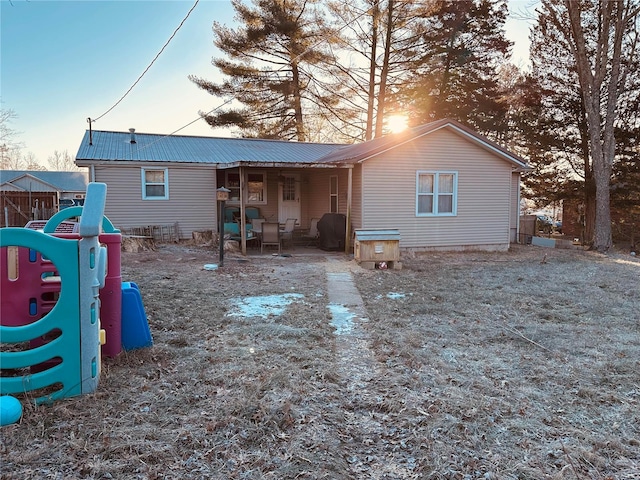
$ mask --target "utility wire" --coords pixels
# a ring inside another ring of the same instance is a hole
[[[162,53],[175,36],[179,30],[183,25],[188,18],[199,2],[199,0],[196,0],[194,4],[188,12],[185,17],[174,31],[173,33],[161,49],[148,66],[133,84],[117,102],[103,114],[97,118],[90,121],[95,122],[106,115],[116,107],[120,103],[124,100],[124,99],[132,90],[143,77]]]

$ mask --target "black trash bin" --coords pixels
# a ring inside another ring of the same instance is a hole
[[[319,241],[318,244],[319,248],[326,251],[337,251],[345,249],[346,217],[344,214],[332,213],[325,213],[318,222]]]

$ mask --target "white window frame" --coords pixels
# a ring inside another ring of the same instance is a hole
[[[141,170],[142,200],[169,200],[169,187],[168,168],[141,168]],[[164,179],[162,183],[156,182],[157,183],[147,182],[146,179],[146,171],[163,172],[163,177]],[[147,195],[147,186],[156,186],[161,184],[164,188],[164,196],[159,196]]]
[[[245,187],[245,194],[244,196],[246,205],[267,205],[267,172],[262,170],[244,170],[244,181],[240,183]],[[261,175],[263,187],[262,197],[262,201],[253,201],[249,200],[249,175]],[[224,177],[225,181],[224,186],[231,190],[230,197],[228,203],[235,205],[240,203],[240,186],[236,187],[230,187],[229,175],[231,174],[239,176],[238,170],[227,170]],[[236,191],[238,195],[238,200],[232,200],[233,196],[234,198]]]
[[[338,191],[339,193],[338,175],[330,175],[329,202],[329,209],[330,213],[338,213],[339,208],[339,204]],[[335,211],[333,211],[334,201],[335,203]],[[335,183],[335,191],[332,190]]]
[[[416,171],[416,184],[415,213],[417,217],[450,216],[457,216],[458,182],[458,171]],[[420,179],[421,175],[429,175],[433,176],[433,193],[421,193],[419,189],[420,187]],[[446,192],[440,193],[440,186],[439,181],[440,175],[453,175],[453,192]],[[419,198],[423,195],[431,195],[433,198],[433,212],[419,212]],[[442,195],[452,196],[452,212],[439,212],[438,209],[439,204],[438,197]]]

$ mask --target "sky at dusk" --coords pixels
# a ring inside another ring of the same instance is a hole
[[[68,151],[74,158],[88,124],[87,118],[99,118],[120,99],[152,61],[194,4],[196,0],[180,1],[138,0],[119,1],[0,0],[0,96],[3,108],[13,110],[17,116],[9,126],[18,132],[17,140],[24,142],[23,154],[33,152],[41,165],[48,167],[47,159],[55,151]],[[212,25],[214,20],[227,25],[233,25],[234,13],[229,0],[201,0],[166,48],[142,79],[118,106],[93,124],[93,129],[126,131],[133,127],[139,132],[168,134],[180,129],[179,133],[187,135],[229,136],[222,130],[212,130],[198,115],[198,111],[209,111],[223,102],[201,90],[187,78],[190,74],[216,81],[216,71],[210,60],[221,55],[213,45]],[[507,37],[515,42],[514,63],[526,66],[530,20],[511,18],[506,27]],[[515,12],[532,11],[532,0],[509,0],[510,8]]]

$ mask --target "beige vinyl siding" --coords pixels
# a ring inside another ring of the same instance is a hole
[[[320,219],[324,214],[330,211],[330,197],[329,193],[330,185],[330,176],[339,174],[339,170],[329,169],[318,169],[316,170],[308,170],[307,175],[308,180],[304,186],[303,192],[306,194],[303,197],[305,201],[304,206],[305,206],[306,218],[309,223],[311,218],[316,218]],[[340,175],[338,179],[338,187],[340,190],[341,184]]]
[[[365,161],[362,170],[362,182],[364,186],[362,197],[363,213],[363,228],[371,229],[394,228],[400,230],[402,248],[424,249],[443,248],[475,248],[497,250],[509,248],[512,173],[510,163],[449,130],[440,130],[396,149]],[[416,216],[416,174],[418,170],[457,172],[457,216]]]
[[[303,195],[305,201],[306,215],[309,222],[311,218],[320,218],[326,213],[330,212],[330,179],[333,175],[338,177],[338,213],[347,214],[348,169],[344,168],[326,169],[322,169],[310,169],[306,170],[306,175],[307,181],[303,181],[303,194],[305,191],[307,196]]]
[[[168,164],[158,165],[148,165],[95,167],[95,181],[107,183],[107,198],[105,208],[105,214],[117,228],[127,228],[154,225],[169,225],[177,222],[181,238],[191,238],[193,231],[214,229],[216,222],[216,170],[212,168],[175,166]],[[168,174],[169,200],[142,200],[142,167],[160,169],[167,168]]]
[[[363,228],[363,221],[362,217],[363,207],[363,197],[362,174],[363,166],[359,164],[355,166],[353,173],[352,198],[351,223],[353,230]]]

